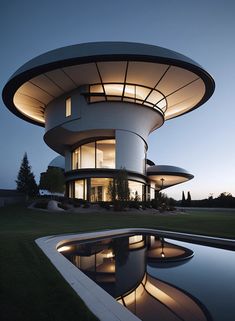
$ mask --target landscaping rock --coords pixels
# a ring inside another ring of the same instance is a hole
[[[49,201],[47,206],[48,210],[57,211],[63,211],[65,210],[59,207],[58,206],[58,202],[54,200],[51,200]]]

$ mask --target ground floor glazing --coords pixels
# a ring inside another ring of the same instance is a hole
[[[71,198],[83,199],[92,202],[107,201],[111,201],[110,188],[111,183],[112,185],[113,178],[84,178],[82,179],[78,179],[67,183],[68,196]],[[143,201],[149,199],[153,199],[155,194],[154,189],[147,185],[143,183],[133,180],[128,180],[129,194],[130,200],[134,200]]]

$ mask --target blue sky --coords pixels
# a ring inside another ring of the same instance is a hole
[[[166,190],[167,195],[180,200],[182,191],[190,191],[193,199],[206,198],[211,192],[215,196],[222,192],[231,192],[235,197],[235,150],[234,146],[235,128],[235,111],[234,100],[235,82],[234,78],[235,68],[235,43],[234,39],[235,25],[235,2],[231,0],[163,1],[152,0],[86,1],[60,1],[50,0],[7,1],[1,0],[0,5],[0,34],[1,38],[0,65],[1,74],[0,81],[1,90],[12,73],[30,59],[49,50],[77,43],[96,41],[122,41],[139,42],[161,46],[177,51],[191,58],[200,64],[214,77],[216,84],[215,93],[207,103],[193,112],[167,122],[161,128],[150,135],[148,157],[158,164],[166,164],[180,166],[190,171],[195,177],[192,181]],[[1,100],[0,105],[0,145],[1,155],[0,178],[0,188],[15,188],[15,180],[24,152],[28,153],[29,160],[37,181],[41,172],[45,170],[51,159],[56,155],[43,141],[44,129],[23,121],[8,111]]]

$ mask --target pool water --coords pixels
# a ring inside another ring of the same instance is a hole
[[[157,235],[141,234],[125,234],[127,235],[84,241],[67,243],[58,249],[61,253],[95,282],[138,317],[145,321],[159,320],[174,321],[182,320],[201,321],[211,320],[216,321],[235,321],[235,258],[234,251],[225,250],[191,243],[167,239]]]

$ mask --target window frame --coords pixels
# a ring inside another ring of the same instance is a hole
[[[116,138],[114,137],[110,138],[107,138],[99,139],[87,142],[81,145],[80,145],[71,152],[71,168],[72,170],[76,170],[88,168],[95,169],[107,169],[104,167],[98,167],[97,164],[97,158],[98,160],[97,153],[97,142],[100,142],[110,140],[114,141],[114,149],[115,153],[114,158],[114,167],[110,168],[111,169],[116,169]],[[95,166],[93,167],[82,167],[82,147],[92,143],[94,143],[95,153],[94,152],[95,156],[94,160]],[[73,166],[75,163],[75,160],[79,160],[76,163],[77,166]],[[74,155],[79,154],[79,156],[75,159],[76,156]],[[78,151],[77,153],[74,151]]]

